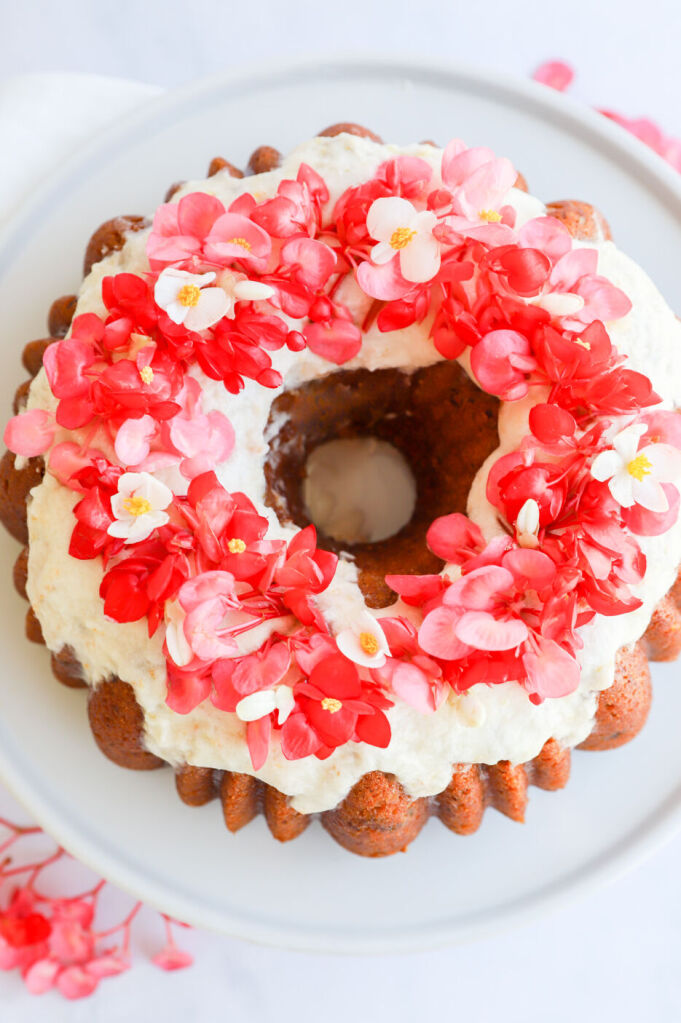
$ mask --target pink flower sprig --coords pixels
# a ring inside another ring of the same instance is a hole
[[[681,172],[681,140],[669,135],[655,122],[647,117],[632,118],[609,109],[596,108],[602,114],[621,126],[651,148],[677,170]],[[532,77],[537,81],[561,92],[566,91],[573,81],[575,76],[573,69],[563,61],[556,60],[543,63],[534,73]]]
[[[107,885],[105,880],[96,881],[90,888],[75,895],[48,894],[38,885],[51,865],[70,857],[59,847],[34,859],[25,851],[25,838],[43,834],[39,827],[24,827],[5,819],[0,820],[0,896],[0,970],[19,971],[30,994],[42,994],[53,988],[68,1000],[79,999],[93,994],[101,981],[127,971],[134,964],[131,943],[133,925],[143,907],[141,902],[135,903],[123,919],[105,929],[96,929],[96,919],[99,902]],[[171,919],[160,913],[164,923],[165,945],[151,960],[160,968],[172,970],[190,966],[193,960],[190,954],[176,947]]]

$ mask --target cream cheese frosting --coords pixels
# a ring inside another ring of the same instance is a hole
[[[475,687],[465,695],[451,694],[438,711],[425,716],[399,700],[388,713],[393,736],[387,749],[349,742],[323,761],[311,757],[289,762],[274,743],[264,767],[253,772],[241,720],[206,701],[184,716],[166,706],[166,671],[161,632],[148,639],[146,621],[122,625],[105,618],[99,593],[102,571],[99,561],[77,561],[68,555],[76,495],[47,474],[29,502],[30,553],[27,591],[49,648],[56,652],[68,644],[82,664],[86,681],[92,685],[114,674],[132,685],[144,714],[147,749],[174,765],[186,763],[253,774],[290,796],[293,807],[304,814],[333,808],[361,776],[374,769],[395,775],[413,798],[437,794],[448,785],[454,763],[524,762],[536,756],[549,737],[566,746],[576,745],[591,732],[599,692],[613,683],[616,652],[643,635],[655,606],[673,584],[681,558],[681,522],[660,537],[643,537],[638,541],[648,560],[645,580],[634,590],[644,603],[637,611],[614,617],[598,616],[580,631],[584,646],[579,655],[582,671],[580,687],[568,696],[534,705],[518,683]],[[633,305],[627,316],[607,326],[613,343],[634,368],[648,375],[667,408],[681,407],[681,326],[645,272],[608,241],[598,241],[598,271],[628,295]],[[303,161],[324,176],[333,203],[345,189],[370,177],[382,161],[399,154],[416,155],[429,162],[437,175],[442,151],[432,146],[396,147],[342,134],[335,138],[317,138],[295,149],[277,170],[241,180],[222,173],[203,181],[187,182],[173,199],[198,190],[215,195],[226,205],[246,190],[260,198],[273,196],[281,179],[293,178]],[[219,409],[229,417],[237,438],[233,453],[215,470],[225,489],[244,491],[270,523],[268,537],[290,539],[297,527],[280,521],[265,501],[264,463],[269,440],[281,424],[269,421],[271,406],[278,393],[249,381],[237,397],[196,369],[191,372],[202,384],[204,410]],[[365,333],[361,350],[343,369],[398,368],[407,373],[441,360],[428,335],[430,321],[384,335],[375,326]],[[488,539],[502,530],[484,493],[488,469],[500,455],[515,448],[527,431],[530,400],[500,404],[499,447],[480,469],[469,494],[468,513]],[[105,275],[125,271],[142,274],[148,268],[145,247],[148,231],[130,235],[124,247],[95,265],[80,290],[77,313],[104,313],[100,283]],[[344,557],[330,586],[317,600],[333,633],[347,627],[364,607],[353,560]],[[272,353],[273,367],[283,375],[285,390],[338,369],[308,350],[296,353],[284,349]],[[546,211],[540,200],[514,189],[509,197],[521,223]],[[258,648],[272,629],[285,632],[293,626],[293,619],[279,619],[242,636],[242,652]],[[30,388],[29,407],[56,407],[43,370]],[[368,298],[348,281],[339,297],[361,321]],[[405,614],[418,620],[418,612],[399,603],[375,615]],[[180,493],[180,479],[164,479]]]

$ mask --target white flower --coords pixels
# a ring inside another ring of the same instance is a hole
[[[156,281],[154,296],[157,305],[164,310],[172,321],[178,324],[183,324],[190,330],[197,332],[208,328],[220,320],[227,312],[229,305],[228,296],[221,287],[209,287],[217,277],[214,272],[195,274],[171,267],[163,270]]]
[[[125,543],[138,543],[145,539],[157,528],[166,524],[170,518],[165,510],[171,502],[173,497],[171,490],[147,472],[125,473],[118,480],[118,492],[111,498],[111,505],[115,520],[108,528],[107,532],[111,536],[124,539]]]
[[[516,527],[517,541],[519,545],[524,548],[536,548],[538,545],[537,535],[539,530],[539,525],[540,513],[538,503],[533,499],[527,499],[519,511],[516,521]]]
[[[167,601],[164,608],[164,615],[166,628],[165,639],[169,655],[174,663],[179,667],[183,667],[190,663],[193,657],[193,652],[184,632],[185,613],[178,601]]]
[[[648,428],[643,424],[635,424],[624,429],[613,438],[613,448],[598,454],[591,467],[592,476],[599,481],[608,481],[609,490],[616,501],[623,507],[630,507],[636,504],[653,512],[664,513],[670,508],[661,483],[675,483],[681,476],[681,451],[671,445],[660,443],[653,443],[638,451],[639,440]]]
[[[350,660],[363,667],[376,668],[382,667],[389,652],[389,647],[382,629],[374,617],[365,611],[352,627],[341,631],[336,637],[336,643],[341,653]]]
[[[373,202],[367,217],[367,231],[378,243],[371,249],[371,257],[374,263],[383,265],[398,255],[402,276],[412,282],[426,282],[434,277],[440,266],[440,246],[432,232],[438,220],[432,211],[417,211],[411,202],[401,197],[382,197]]]
[[[227,306],[224,315],[230,318],[234,318],[236,301],[260,301],[270,299],[275,293],[274,288],[266,284],[250,280],[245,275],[226,270],[219,275],[217,284],[224,291],[227,298]]]
[[[240,720],[247,722],[259,720],[277,709],[278,713],[277,722],[278,726],[283,725],[294,707],[295,701],[292,688],[286,685],[278,685],[273,688],[254,692],[241,699],[236,707],[236,713]]]

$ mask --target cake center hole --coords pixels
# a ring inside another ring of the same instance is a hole
[[[393,536],[409,522],[413,514],[417,495],[416,485],[411,469],[400,451],[390,443],[373,437],[331,440],[316,447],[308,457],[303,485],[303,498],[309,518],[325,535],[343,544],[375,543]]]

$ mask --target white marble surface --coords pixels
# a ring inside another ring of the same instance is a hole
[[[346,0],[342,6],[300,0],[289,8],[275,0],[237,5],[220,0],[196,0],[189,6],[170,0],[120,1],[115,5],[82,0],[27,0],[13,6],[5,0],[3,10],[0,116],[4,130],[0,156],[0,211],[41,172],[41,105],[31,101],[31,94],[64,97],[63,122],[50,159],[57,161],[97,114],[104,119],[141,100],[144,90],[83,79],[77,83],[82,120],[73,122],[72,82],[59,78],[15,81],[12,76],[28,72],[88,72],[170,86],[232,66],[325,50],[331,53],[423,53],[484,64],[523,76],[546,57],[565,57],[579,68],[575,94],[594,104],[656,117],[669,131],[681,134],[679,42],[681,7],[676,0],[572,1],[568,6],[530,0],[490,0],[480,5],[432,0]],[[503,1018],[504,1023],[603,1019],[668,1021],[681,1018],[679,967],[681,836],[632,873],[593,896],[521,930],[471,945],[417,955],[377,959],[319,957],[260,948],[194,931],[185,942],[198,957],[194,969],[169,976],[143,963],[128,975],[104,983],[95,998],[69,1005],[52,996],[29,998],[17,976],[0,974],[0,1020],[23,1023],[46,1020],[103,1023],[120,1020],[199,1021],[323,1021],[458,1018],[473,1023]],[[11,798],[0,791],[0,812],[11,812]]]

